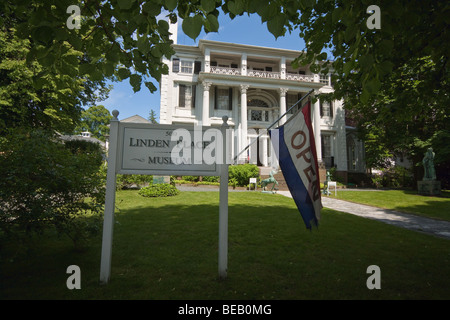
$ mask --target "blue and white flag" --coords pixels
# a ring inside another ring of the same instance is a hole
[[[310,230],[312,225],[317,226],[322,206],[321,200],[319,176],[317,156],[311,119],[311,105],[309,100],[306,105],[289,118],[285,124],[275,129],[269,131],[272,143],[278,158],[279,164],[285,178],[287,185],[307,228]]]

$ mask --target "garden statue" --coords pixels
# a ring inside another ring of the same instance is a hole
[[[322,192],[325,195],[329,195],[331,194],[329,190],[329,187],[328,182],[331,181],[331,175],[329,171],[327,171],[326,176],[326,181],[324,183],[325,186]]]
[[[432,148],[429,148],[425,154],[422,161],[424,168],[424,176],[422,181],[417,181],[418,191],[419,194],[432,196],[441,195],[441,182],[436,180],[436,173],[434,165],[434,158],[435,154]]]
[[[425,154],[424,158],[423,158],[422,162],[424,166],[424,176],[423,181],[430,180],[436,180],[436,175],[434,165],[434,159],[435,153],[434,153],[432,148],[429,148]]]
[[[273,183],[271,191],[272,193],[275,191],[273,191],[276,184],[278,187],[278,182],[276,180],[273,176],[275,171],[271,170],[269,176],[270,177],[261,181],[261,186],[263,190],[263,193],[265,190],[265,188],[268,184]],[[276,171],[275,172],[276,174]]]

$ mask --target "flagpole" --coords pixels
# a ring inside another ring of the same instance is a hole
[[[300,103],[313,92],[314,92],[314,89],[311,89],[307,94],[300,99],[292,106],[282,115],[276,120],[268,127],[265,130],[267,131],[280,121],[282,118],[284,116],[295,107]],[[260,133],[257,137],[256,139],[255,139],[246,146],[239,154],[235,156],[233,160],[233,164],[235,164],[238,157],[244,152],[255,142],[264,134],[262,133]],[[298,110],[300,110],[306,105],[304,105]]]

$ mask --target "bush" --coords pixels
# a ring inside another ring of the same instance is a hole
[[[257,178],[259,175],[259,170],[257,166],[253,164],[243,164],[241,165],[235,165],[229,166],[229,181],[232,182],[238,186],[247,186],[249,183],[249,179],[252,178]]]
[[[100,215],[103,211],[104,197],[104,181],[100,169],[102,162],[102,150],[97,144],[90,145],[73,143],[66,145],[56,137],[44,131],[35,129],[30,132],[14,130],[7,136],[0,140],[0,203],[0,236],[21,240],[25,240],[34,234],[42,234],[46,229],[54,228],[61,234],[65,234],[71,238],[77,247],[91,233],[86,231],[100,229],[90,224],[101,224]]]
[[[146,197],[161,197],[174,196],[179,194],[180,192],[176,187],[170,184],[156,184],[146,187],[145,187],[139,190],[139,195]]]

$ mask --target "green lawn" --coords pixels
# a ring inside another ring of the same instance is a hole
[[[418,195],[417,191],[399,190],[362,191],[341,191],[337,190],[337,198],[340,199],[374,206],[388,209],[392,209],[403,212],[410,213],[427,217],[450,221],[450,191],[443,191],[442,196],[436,197]],[[334,189],[332,189],[331,197],[334,197]]]
[[[262,194],[258,192],[229,193],[229,251],[228,278],[224,281],[218,280],[217,252],[218,238],[218,192],[183,192],[178,196],[158,199],[141,197],[134,191],[121,191],[116,194],[118,211],[115,225],[111,281],[107,286],[99,286],[101,236],[94,240],[89,248],[81,252],[74,251],[69,241],[48,236],[45,240],[36,241],[34,249],[27,255],[20,253],[12,260],[11,255],[17,248],[11,245],[4,246],[0,252],[0,299],[287,299],[450,299],[450,241],[399,228],[375,221],[323,208],[319,229],[307,231],[292,199],[280,195]],[[74,264],[81,268],[81,290],[67,290],[66,285],[66,267]],[[369,265],[378,265],[381,270],[381,290],[369,290],[366,286]]]

